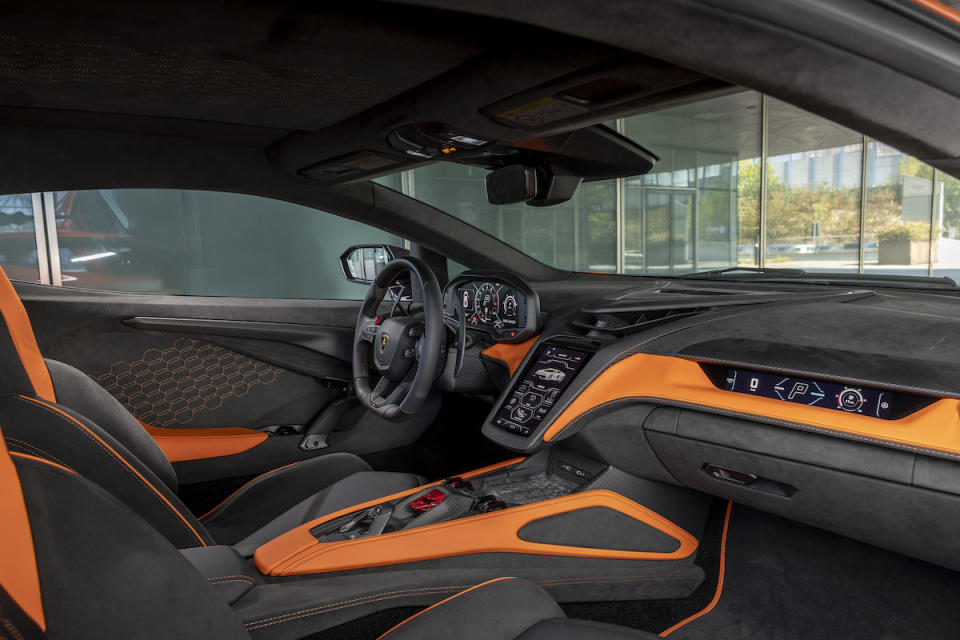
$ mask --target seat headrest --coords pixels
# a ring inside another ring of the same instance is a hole
[[[0,524],[0,586],[19,607],[39,627],[45,630],[46,626],[34,545],[27,511],[17,471],[7,449],[3,434],[0,430]]]
[[[24,393],[30,395],[35,395],[52,402],[56,401],[53,383],[37,343],[29,317],[16,291],[4,271],[0,267],[0,310],[5,330],[0,330],[0,393]]]

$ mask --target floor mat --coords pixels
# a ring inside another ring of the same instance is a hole
[[[713,502],[698,548],[695,563],[704,570],[705,579],[689,597],[683,599],[572,603],[561,603],[562,608],[568,617],[611,623],[657,633],[704,610],[714,596],[720,568],[721,547],[728,502],[716,498]]]
[[[668,634],[671,640],[721,640],[772,639],[796,640],[814,638],[927,639],[960,637],[960,574],[817,529],[734,504],[727,534],[723,586],[719,600],[711,611]]]

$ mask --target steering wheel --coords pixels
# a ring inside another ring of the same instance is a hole
[[[412,257],[401,257],[387,263],[371,285],[361,306],[354,337],[352,370],[357,395],[364,406],[385,419],[399,421],[416,413],[425,400],[439,372],[445,328],[443,316],[441,291],[435,275],[423,261]],[[412,279],[418,280],[423,293],[422,318],[411,316],[393,316],[383,319],[377,311],[391,283],[405,272],[409,272]],[[368,362],[371,349],[376,370],[381,376],[375,387],[371,388]]]

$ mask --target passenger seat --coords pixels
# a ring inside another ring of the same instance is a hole
[[[224,590],[219,591],[167,539],[110,494],[67,467],[47,459],[17,451],[9,452],[0,434],[0,638],[23,640],[199,639],[212,640],[237,640],[251,637],[238,614],[231,607]],[[582,639],[612,640],[656,637],[629,629],[565,618],[557,603],[539,587],[519,579],[503,578],[472,587],[419,613],[381,636],[390,640],[446,638],[499,640]],[[38,417],[34,428],[44,429],[45,417]],[[242,582],[243,575],[228,576]]]

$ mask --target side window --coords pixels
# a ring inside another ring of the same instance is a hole
[[[366,225],[303,206],[255,196],[215,192],[161,189],[121,189],[55,192],[54,197],[61,273],[63,286],[130,292],[212,296],[323,299],[356,299],[364,296],[366,287],[344,280],[338,257],[353,244],[403,244],[400,238]]]
[[[37,249],[37,236],[35,231],[33,194],[22,194],[0,195],[0,264],[8,276],[13,279],[40,283],[39,253]]]

